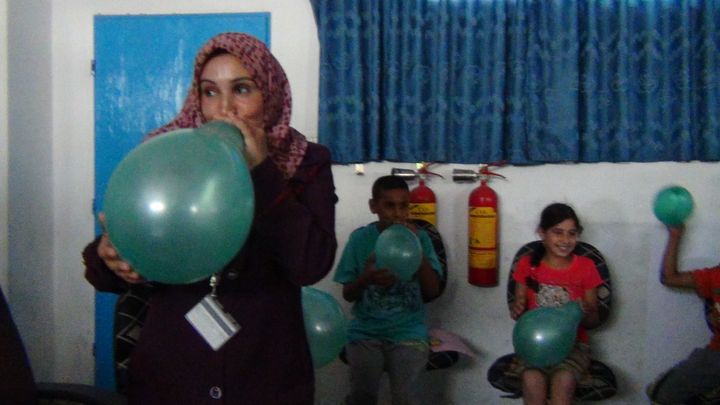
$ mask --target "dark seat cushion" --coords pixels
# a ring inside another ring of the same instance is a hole
[[[696,405],[720,405],[720,384],[718,387],[704,394],[699,396],[694,403]]]

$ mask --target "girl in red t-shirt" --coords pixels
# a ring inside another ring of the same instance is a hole
[[[520,364],[523,398],[525,404],[545,404],[549,388],[551,404],[569,404],[573,401],[576,382],[586,373],[590,363],[590,354],[586,329],[599,325],[597,287],[603,283],[592,259],[573,254],[578,237],[582,230],[579,219],[573,209],[567,205],[556,202],[546,207],[542,212],[539,226],[537,230],[543,242],[542,248],[520,259],[512,276],[516,282],[515,300],[511,310],[511,317],[516,320],[526,311],[540,307],[558,307],[570,301],[578,301],[583,309],[584,315],[578,330],[578,340],[570,355],[560,364],[542,369],[534,368],[525,364]]]

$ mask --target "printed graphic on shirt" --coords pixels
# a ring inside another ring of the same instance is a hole
[[[364,298],[364,306],[371,312],[377,314],[390,315],[395,313],[410,312],[418,311],[422,309],[422,301],[417,298],[420,294],[419,283],[410,281],[412,282],[398,282],[389,287],[370,286],[366,291]]]
[[[540,283],[536,298],[537,305],[541,307],[559,307],[571,301],[569,293],[567,289],[561,286],[551,285]]]

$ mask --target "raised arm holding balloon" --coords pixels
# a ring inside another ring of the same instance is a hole
[[[139,149],[161,151],[137,166],[127,165],[134,176],[118,180],[114,190],[129,190],[130,178],[141,177],[173,197],[165,201],[135,199],[154,211],[137,213],[146,220],[136,221],[128,214],[134,204],[122,204],[128,192],[106,195],[105,204],[109,234],[99,237],[84,250],[86,277],[98,290],[120,292],[135,282],[134,270],[154,286],[143,331],[129,361],[129,403],[199,403],[219,399],[229,404],[289,403],[312,404],[314,400],[314,372],[303,321],[300,287],[320,281],[331,268],[337,246],[334,230],[335,195],[328,149],[310,142],[289,126],[291,106],[290,87],[283,69],[261,41],[241,33],[224,33],[213,38],[204,45],[196,57],[193,81],[182,111],[172,122],[152,132]],[[211,317],[225,333],[219,341],[205,330],[204,313],[212,302],[225,308]],[[188,208],[187,219],[159,218],[179,205]],[[111,219],[108,197],[116,199],[114,215],[126,214],[127,220]],[[133,222],[149,231],[123,233]],[[186,177],[195,167],[199,173],[196,185]],[[241,172],[235,177],[215,167],[221,166]],[[197,228],[202,237],[180,230]],[[208,162],[197,164],[202,156],[212,156]],[[208,140],[216,136],[223,139],[220,143]],[[211,120],[232,124],[212,125]],[[180,162],[170,159],[184,154]]]
[[[427,364],[429,348],[423,298],[439,295],[439,275],[442,269],[429,237],[424,230],[413,231],[407,225],[409,210],[409,189],[404,179],[394,176],[382,176],[374,182],[369,206],[372,213],[377,215],[378,221],[356,229],[351,235],[336,270],[334,281],[343,284],[343,297],[352,304],[353,316],[348,329],[347,361],[350,367],[350,392],[347,397],[347,405],[377,403],[380,378],[385,370],[389,374],[393,403],[415,404],[417,378]]]
[[[685,230],[684,224],[673,226],[668,226],[668,239],[662,263],[662,270],[660,276],[661,283],[666,286],[684,288],[696,288],[695,279],[692,272],[680,272],[678,269],[678,252],[681,240]]]
[[[663,256],[660,272],[660,281],[666,286],[693,290],[706,301],[708,323],[714,332],[708,346],[694,349],[688,357],[662,374],[647,389],[648,396],[656,404],[668,404],[695,403],[694,398],[718,388],[720,379],[720,266],[684,271],[679,271],[678,256],[685,228],[684,221],[692,214],[693,202],[688,191],[680,186],[663,189],[655,198],[655,215],[667,226],[668,237]]]

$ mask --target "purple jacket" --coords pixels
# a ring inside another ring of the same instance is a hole
[[[157,285],[149,303],[148,315],[139,341],[131,357],[129,373],[129,403],[143,404],[312,404],[314,399],[314,372],[304,329],[301,301],[301,286],[312,284],[322,279],[332,267],[337,245],[334,229],[336,196],[332,176],[329,151],[321,145],[309,143],[304,160],[289,182],[268,158],[252,171],[255,194],[255,217],[251,232],[242,250],[224,270],[218,290],[219,301],[241,326],[241,330],[215,353],[184,318],[185,314],[209,292],[208,280],[186,285]],[[123,292],[128,285],[112,273],[97,256],[97,240],[85,248],[86,279],[100,291]]]

